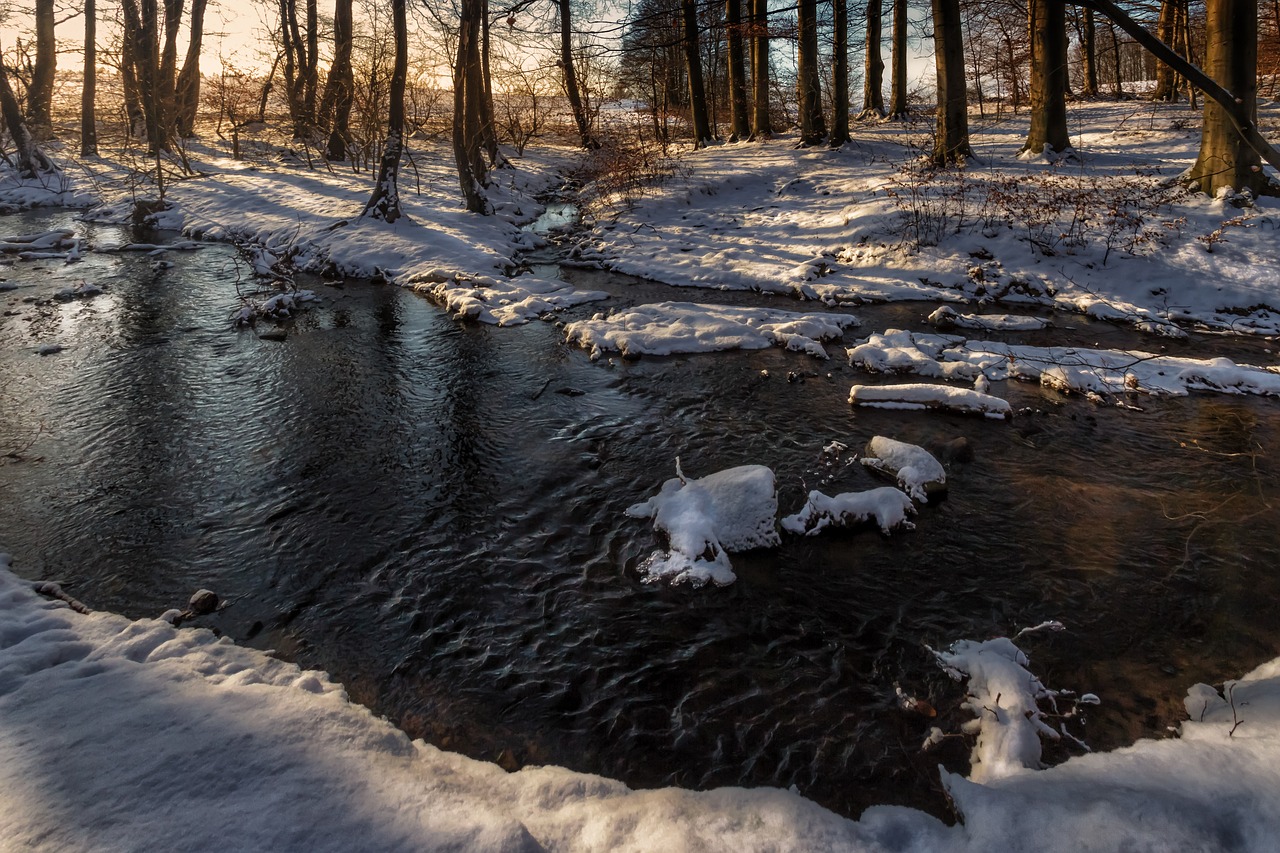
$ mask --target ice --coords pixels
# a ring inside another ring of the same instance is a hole
[[[736,580],[727,552],[774,546],[780,542],[775,523],[777,504],[774,474],[770,468],[758,465],[741,466],[720,471],[698,479],[685,478],[677,461],[677,476],[665,482],[656,496],[626,509],[627,516],[652,519],[655,527],[668,539],[668,549],[656,551],[639,565],[639,570],[646,582],[666,581],[675,584],[687,582],[696,588],[710,582],[720,586],[731,584]]]

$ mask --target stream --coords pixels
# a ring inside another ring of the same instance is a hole
[[[359,281],[299,280],[320,297],[273,341],[229,323],[237,307],[235,249],[215,245],[156,258],[142,253],[89,254],[78,264],[39,260],[0,266],[0,539],[21,576],[56,580],[90,607],[153,618],[207,586],[231,604],[191,623],[331,674],[358,700],[417,738],[509,768],[548,763],[619,778],[635,787],[788,786],[850,817],[872,804],[903,803],[947,815],[936,766],[968,767],[963,738],[921,751],[931,725],[958,732],[964,690],[936,667],[926,647],[1000,635],[1055,618],[1069,630],[1020,640],[1045,683],[1102,697],[1071,730],[1096,750],[1169,734],[1191,683],[1235,677],[1280,653],[1279,402],[1221,395],[1134,399],[1137,410],[1098,405],[1022,383],[993,384],[1022,414],[1008,422],[950,414],[851,409],[849,385],[903,380],[865,375],[843,363],[839,343],[827,363],[778,349],[592,363],[552,321],[505,329],[457,322],[411,290]],[[810,487],[832,494],[885,485],[859,465],[825,466],[821,449],[835,438],[857,451],[877,433],[928,447],[966,438],[973,458],[950,461],[948,498],[921,509],[914,530],[886,537],[869,528],[784,540],[777,549],[732,555],[738,583],[723,589],[643,585],[634,567],[661,543],[647,523],[623,515],[674,475],[676,456],[692,477],[740,464],[766,464],[777,473],[781,513],[795,512]],[[1200,335],[1178,342],[1058,314],[1049,330],[986,337],[1032,344],[1067,343],[1273,363],[1272,341]],[[556,318],[569,321],[613,307],[670,299],[823,311],[825,306],[756,294],[672,288],[597,271],[564,269],[567,281],[612,295]],[[889,327],[925,330],[932,302],[841,308],[863,319],[844,344]],[[47,211],[7,217],[10,234],[73,227],[93,245],[129,240],[129,232]],[[55,293],[84,279],[103,287],[95,298],[57,300]],[[934,706],[936,718],[900,707],[896,687]],[[1049,752],[1055,760],[1080,751],[1067,743]]]

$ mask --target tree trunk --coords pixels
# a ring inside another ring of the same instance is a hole
[[[936,166],[943,167],[956,163],[962,163],[972,156],[967,125],[967,98],[964,70],[962,32],[959,0],[932,0],[938,100],[936,128],[932,161]]]
[[[354,94],[354,76],[352,66],[353,38],[353,0],[335,0],[334,19],[334,55],[321,101],[320,115],[332,117],[325,155],[328,160],[341,162],[347,159],[347,144],[349,136],[349,123]]]
[[[1096,29],[1094,19],[1094,13],[1092,9],[1084,9],[1083,14],[1083,21],[1081,35],[1081,46],[1083,65],[1083,81],[1081,96],[1085,98],[1096,98],[1098,94],[1098,81],[1096,43]]]
[[[21,108],[12,90],[4,64],[0,61],[0,113],[14,143],[17,155],[19,172],[22,177],[29,178],[37,177],[40,173],[55,172],[56,168],[32,139],[23,116]]]
[[[1109,27],[1111,34],[1114,80],[1113,97],[1118,100],[1123,99],[1125,94],[1123,89],[1122,76],[1122,68],[1120,44],[1116,31],[1114,27]]]
[[[456,165],[465,206],[470,212],[486,215],[492,211],[483,191],[485,178],[479,131],[478,99],[483,95],[478,89],[479,75],[473,72],[481,62],[480,38],[481,34],[480,20],[483,6],[481,0],[462,0],[459,34],[458,51],[454,66],[454,109],[452,139]]]
[[[40,137],[52,132],[51,112],[56,64],[55,16],[54,0],[35,0],[36,56],[27,92],[27,118],[34,133]]]
[[[487,153],[489,164],[495,167],[509,165],[500,153],[495,114],[490,67],[490,21],[489,0],[482,0],[481,7],[481,70],[482,92],[480,119],[479,125],[484,149]]]
[[[728,81],[730,93],[731,130],[729,141],[734,142],[744,141],[750,137],[750,123],[747,104],[745,54],[743,37],[744,33],[742,17],[742,0],[726,0],[726,23],[728,47]]]
[[[1174,71],[1165,63],[1158,63],[1156,70],[1156,84],[1151,96],[1153,101],[1171,102],[1176,100],[1177,94]],[[1165,43],[1171,45],[1175,44],[1176,5],[1174,0],[1162,0],[1160,7],[1156,33],[1158,38]]]
[[[770,89],[769,82],[769,67],[768,0],[749,0],[751,4],[751,29],[752,33],[751,50],[753,97],[753,106],[752,139],[760,141],[771,138],[773,134],[769,106]]]
[[[81,105],[81,157],[97,156],[96,117],[95,103],[96,89],[96,7],[95,0],[85,0],[84,12],[85,20],[83,82]]]
[[[883,96],[883,77],[884,65],[881,48],[882,38],[882,0],[868,0],[866,9],[867,21],[867,38],[865,52],[864,95],[862,108],[858,120],[879,119],[885,115]]]
[[[391,0],[392,5],[395,52],[393,71],[390,84],[388,130],[375,187],[362,215],[392,223],[399,219],[402,213],[398,188],[398,178],[404,142],[404,105],[408,64],[406,0]]]
[[[701,65],[701,57],[699,44],[696,0],[681,0],[682,22],[682,32],[690,99],[690,107],[694,136],[695,148],[705,147],[712,139],[707,107],[707,101]]]
[[[896,119],[904,118],[908,112],[907,96],[907,14],[907,0],[894,0],[894,9],[891,58],[892,68],[891,94],[889,109],[889,116]]]
[[[589,119],[584,108],[574,63],[572,37],[573,33],[570,4],[573,0],[558,0],[560,24],[560,64],[563,71],[565,92],[570,104],[581,142],[584,148],[595,148],[599,146],[591,135]]]
[[[1257,7],[1255,0],[1208,0],[1206,7],[1206,71],[1211,78],[1235,97],[1230,110],[1212,99],[1205,102],[1200,150],[1196,163],[1186,175],[1187,181],[1198,182],[1200,191],[1216,197],[1221,192],[1251,191],[1255,196],[1270,188],[1261,167],[1259,153],[1248,144],[1237,129],[1239,125],[1251,127],[1256,123]]]
[[[850,119],[848,57],[849,50],[848,39],[848,9],[847,0],[832,0],[833,8],[833,53],[832,64],[833,80],[832,101],[833,107],[832,128],[829,140],[830,147],[838,147],[851,140],[850,129]]]
[[[125,37],[129,42],[129,51],[145,126],[149,154],[169,147],[168,121],[165,115],[165,103],[162,93],[158,39],[158,12],[156,0],[142,0],[140,7],[137,0],[123,0]]]
[[[201,80],[199,62],[202,43],[204,16],[208,0],[192,0],[190,15],[190,34],[187,52],[177,81],[176,94],[175,124],[177,133],[183,137],[191,137],[195,135],[195,122],[199,101],[200,84]]]
[[[1065,97],[1067,82],[1067,47],[1064,0],[1030,0],[1028,5],[1029,31],[1031,36],[1030,127],[1027,139],[1022,151],[1034,155],[1061,154],[1071,148],[1067,129]]]
[[[817,20],[817,0],[798,0],[799,37],[797,77],[799,107],[800,141],[801,145],[816,145],[827,136],[822,108],[818,63]]]
[[[317,122],[316,106],[319,86],[319,55],[318,44],[319,28],[317,0],[306,0],[305,39],[306,50],[303,71],[303,108],[307,124],[313,128]]]

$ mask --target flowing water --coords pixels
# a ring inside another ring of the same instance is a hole
[[[0,544],[23,576],[56,579],[91,607],[153,617],[208,586],[232,605],[195,623],[334,675],[357,700],[437,745],[514,767],[547,762],[618,777],[635,786],[790,785],[850,816],[872,803],[908,803],[945,814],[935,766],[965,767],[966,747],[959,737],[922,754],[929,726],[958,729],[962,691],[934,666],[926,648],[1060,618],[1070,630],[1022,641],[1048,685],[1095,692],[1104,700],[1075,731],[1097,749],[1167,733],[1190,683],[1228,678],[1280,653],[1280,531],[1276,522],[1280,402],[1223,396],[1135,400],[1141,411],[1104,407],[1012,382],[993,389],[1027,411],[1009,423],[947,414],[851,410],[848,385],[883,379],[779,350],[592,363],[549,321],[505,329],[457,323],[411,291],[359,282],[306,282],[321,300],[288,324],[283,343],[230,327],[238,278],[231,248],[215,246],[167,256],[168,269],[142,254],[92,254],[79,264],[35,260],[1,268],[0,345]],[[965,437],[974,456],[949,463],[950,496],[921,510],[915,530],[887,538],[867,529],[785,541],[774,550],[735,555],[736,585],[698,590],[642,585],[633,567],[659,544],[647,523],[626,518],[624,508],[655,493],[680,458],[688,475],[756,462],[776,470],[782,511],[794,512],[808,487],[834,493],[883,485],[858,465],[825,467],[820,449],[835,438],[856,449],[877,433],[932,447]],[[1152,348],[1271,364],[1270,341],[1207,337],[1164,343],[1111,326],[1058,316],[1056,328],[1007,340]],[[566,271],[568,279],[615,295],[569,314],[669,298],[826,310],[753,294],[677,290],[594,272]],[[889,327],[922,328],[931,304],[856,307],[866,333]],[[10,217],[8,231],[22,234],[66,223],[65,213]],[[53,293],[84,278],[105,288],[97,298],[56,301]],[[896,686],[938,708],[936,719],[898,707]],[[92,244],[125,241],[122,230],[76,223]]]

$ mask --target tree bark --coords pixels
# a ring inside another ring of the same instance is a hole
[[[826,130],[822,107],[818,66],[817,17],[817,0],[799,0],[798,7],[799,36],[798,57],[798,86],[800,141],[801,145],[816,145],[826,137]]]
[[[195,121],[199,102],[200,84],[201,80],[199,63],[202,44],[204,17],[208,0],[192,0],[190,15],[190,33],[187,51],[182,68],[177,80],[176,91],[175,125],[177,133],[183,137],[191,137],[195,135]]]
[[[773,136],[769,105],[769,74],[770,68],[768,22],[768,0],[751,0],[751,28],[752,34],[751,47],[753,102],[752,139],[760,142]]]
[[[894,0],[894,10],[892,40],[892,53],[891,94],[889,108],[889,116],[896,119],[904,118],[908,112],[907,95],[907,65],[906,61],[907,47],[907,0]]]
[[[169,125],[165,112],[165,101],[162,95],[158,34],[158,12],[156,0],[142,0],[141,5],[135,0],[123,0],[125,38],[129,41],[129,52],[144,121],[149,154],[169,147]]]
[[[726,23],[728,47],[728,81],[730,93],[731,130],[729,141],[735,142],[747,140],[750,135],[750,123],[747,104],[745,53],[743,35],[742,0],[726,0]],[[840,4],[844,0],[834,0]]]
[[[1035,155],[1055,153],[1061,154],[1071,148],[1067,127],[1065,98],[1067,83],[1067,49],[1064,0],[1031,0],[1028,4],[1029,30],[1031,36],[1030,129],[1022,151]]]
[[[320,115],[332,117],[325,155],[326,159],[341,162],[347,159],[347,145],[350,133],[349,124],[354,94],[354,77],[352,65],[353,41],[353,0],[335,0],[334,17],[334,54],[320,106]]]
[[[55,15],[54,0],[35,0],[36,54],[35,62],[27,92],[27,120],[36,135],[42,136],[51,132],[52,126],[51,112],[56,64]]]
[[[379,168],[379,172],[371,198],[365,207],[362,215],[392,223],[398,220],[402,215],[398,184],[398,178],[404,143],[404,104],[408,65],[406,0],[391,0],[392,7],[395,55],[389,95],[388,131]]]
[[[932,0],[938,99],[937,120],[932,161],[936,166],[943,167],[956,163],[962,163],[972,156],[967,125],[967,95],[965,82],[961,20],[958,0]]]
[[[95,0],[85,0],[84,12],[85,18],[83,81],[81,104],[81,157],[97,156],[96,115],[95,103],[96,93],[96,5]]]
[[[867,21],[867,30],[865,54],[864,91],[862,110],[858,116],[859,120],[878,120],[886,114],[883,97],[883,79],[884,63],[882,57],[882,0],[868,0],[866,9]]]
[[[832,0],[833,10],[833,46],[832,69],[833,78],[832,99],[833,108],[831,133],[829,139],[829,145],[834,148],[851,141],[850,128],[849,82],[848,59],[849,48],[848,39],[848,9],[847,0]]]

